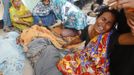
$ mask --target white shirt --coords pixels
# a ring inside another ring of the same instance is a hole
[[[3,0],[0,0],[0,20],[4,19],[3,18],[4,8],[2,1]]]

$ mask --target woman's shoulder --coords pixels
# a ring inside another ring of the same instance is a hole
[[[22,10],[23,8],[23,11],[29,11],[27,7],[26,6],[22,4],[21,7]]]

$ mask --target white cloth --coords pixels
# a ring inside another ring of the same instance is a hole
[[[80,0],[73,0],[75,2]]]
[[[87,16],[87,19],[88,25],[93,24],[95,24],[96,20],[96,17]]]
[[[0,20],[4,19],[3,18],[4,8],[2,1],[3,0],[0,0]]]
[[[14,32],[11,32],[7,33],[5,37],[2,37],[1,35],[0,40],[0,71],[4,72],[3,73],[3,75],[21,75],[23,74],[23,70],[24,66],[25,56],[24,54],[21,46],[16,44],[16,39],[19,35],[18,33]]]

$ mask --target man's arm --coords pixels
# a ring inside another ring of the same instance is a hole
[[[129,33],[125,33],[120,35],[118,39],[119,44],[122,45],[134,45],[134,37],[131,32]]]

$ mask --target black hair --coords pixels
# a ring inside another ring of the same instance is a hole
[[[103,4],[103,0],[96,0],[96,3],[100,5]]]
[[[40,0],[42,2],[45,0]]]
[[[104,12],[111,12],[113,16],[115,16],[116,19],[117,15],[117,10],[113,9],[109,9],[109,7],[107,6],[105,6],[99,10],[99,15],[98,13],[97,18],[101,16]]]
[[[41,1],[45,6],[44,1],[44,0],[41,0]],[[50,4],[50,0],[49,0],[49,2]]]

